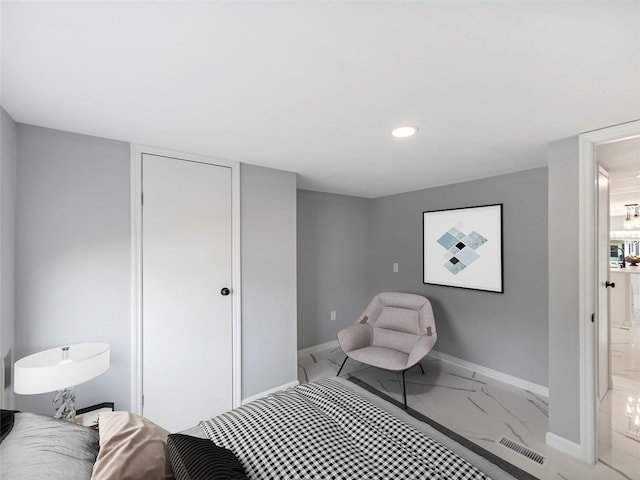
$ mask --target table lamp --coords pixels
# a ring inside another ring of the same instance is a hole
[[[75,417],[75,386],[86,382],[100,375],[109,369],[110,359],[110,346],[105,343],[83,343],[51,349],[36,353],[18,360],[14,365],[14,392],[18,394],[36,394],[57,391],[53,403],[56,409],[55,417],[72,421]]]

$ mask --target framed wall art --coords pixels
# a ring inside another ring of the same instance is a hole
[[[503,277],[502,204],[423,212],[423,283],[494,292],[503,293]]]

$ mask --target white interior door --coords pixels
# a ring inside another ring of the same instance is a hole
[[[232,247],[231,168],[160,156],[144,154],[142,158],[142,188],[144,200],[142,210],[142,373],[143,415],[173,433],[194,426],[197,422],[232,408],[233,397],[232,306],[231,294],[224,295],[221,290],[232,287]]]
[[[610,387],[610,374],[609,355],[610,351],[609,320],[609,286],[610,256],[610,225],[609,174],[600,167],[597,181],[598,189],[598,205],[597,210],[598,226],[597,266],[598,274],[598,284],[597,301],[598,305],[597,316],[597,342],[598,398],[601,402]]]

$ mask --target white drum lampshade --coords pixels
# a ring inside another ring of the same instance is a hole
[[[66,401],[73,411],[59,410],[56,416],[71,419],[76,415],[74,406],[75,394],[73,387],[86,382],[104,373],[109,369],[110,361],[110,346],[105,343],[84,343],[46,350],[30,355],[19,360],[14,365],[14,392],[18,394],[37,394],[55,391],[61,392],[61,397]]]

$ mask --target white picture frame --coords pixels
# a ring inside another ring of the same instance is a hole
[[[503,280],[503,239],[502,216],[503,204],[479,206],[431,211],[423,211],[423,283],[498,293],[504,293]]]

